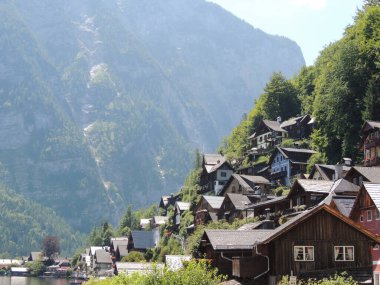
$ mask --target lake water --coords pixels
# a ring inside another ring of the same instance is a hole
[[[25,277],[18,277],[14,276],[10,277],[6,276],[0,276],[0,285],[68,285],[70,284],[69,280],[64,279],[46,278]]]

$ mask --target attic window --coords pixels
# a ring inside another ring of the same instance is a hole
[[[226,177],[227,175],[227,173],[223,171],[221,173],[221,177]]]
[[[380,211],[376,209],[376,220],[380,220]]]
[[[372,221],[372,210],[367,210],[367,221]]]

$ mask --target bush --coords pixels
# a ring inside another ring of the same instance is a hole
[[[348,276],[346,272],[344,272],[340,275],[336,274],[335,275],[328,278],[326,278],[317,281],[313,280],[304,281],[300,280],[297,281],[297,285],[358,285],[358,283],[354,280],[353,280],[351,276]],[[280,285],[290,285],[288,276],[284,276],[279,284]]]
[[[226,279],[226,277],[218,274],[217,269],[212,268],[209,263],[204,260],[196,261],[192,260],[186,264],[184,268],[176,271],[171,271],[166,268],[162,271],[154,267],[153,271],[147,274],[136,273],[129,275],[120,274],[120,275],[104,280],[100,280],[92,279],[85,284],[92,285],[142,285],[140,284],[149,285],[173,285],[171,284],[180,285],[215,285],[220,283]]]
[[[124,262],[137,262],[146,261],[146,260],[143,253],[135,251],[131,251],[127,256],[123,257],[121,261]]]

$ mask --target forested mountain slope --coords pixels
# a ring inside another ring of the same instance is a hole
[[[295,43],[285,38],[268,35],[250,26],[213,4],[200,0],[79,0],[29,0],[4,0],[0,4],[0,161],[4,170],[0,175],[1,181],[26,197],[50,207],[77,229],[89,229],[95,222],[106,219],[116,221],[129,203],[138,206],[158,201],[160,194],[176,192],[190,166],[191,151],[196,147],[206,151],[213,151],[222,137],[239,121],[246,108],[258,94],[273,71],[281,71],[288,76],[298,71],[304,63],[300,49]]]
[[[279,114],[284,119],[301,114],[310,114],[316,119],[316,128],[311,137],[311,147],[320,152],[323,159],[327,162],[334,164],[340,161],[344,157],[350,157],[357,163],[361,163],[362,155],[360,148],[360,130],[365,120],[380,120],[380,2],[376,1],[366,1],[362,9],[358,11],[353,24],[348,26],[342,39],[329,45],[323,50],[313,66],[303,68],[298,75],[289,80],[276,73],[267,84],[254,107],[249,113],[246,119],[236,126],[231,134],[225,141],[222,150],[232,159],[237,159],[241,161],[244,154],[248,149],[247,138],[252,134],[260,119],[275,119]],[[289,102],[290,97],[294,101],[286,112],[277,109],[273,106],[284,106],[280,100]]]

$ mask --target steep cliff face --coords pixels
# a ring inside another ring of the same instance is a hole
[[[100,219],[117,220],[128,204],[139,206],[158,201],[160,194],[176,192],[191,164],[191,151],[196,147],[206,151],[213,151],[220,141],[240,119],[241,114],[247,111],[273,71],[283,71],[287,76],[295,73],[304,63],[299,46],[287,39],[268,35],[251,27],[215,5],[201,0],[167,0],[163,1],[143,0],[56,1],[40,0],[5,0],[0,5],[0,48],[0,160],[5,170],[0,173],[0,178],[22,194],[52,208],[78,229],[87,229]]]

